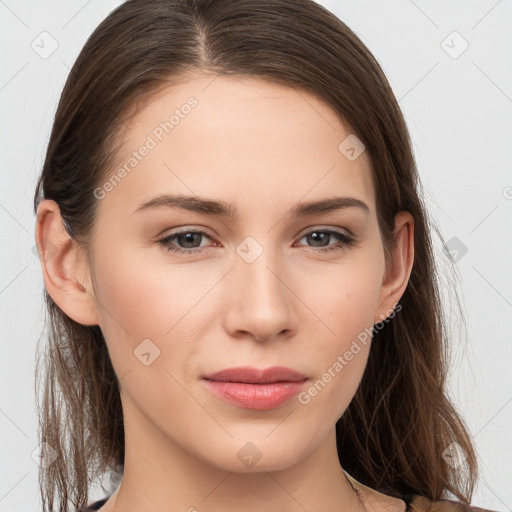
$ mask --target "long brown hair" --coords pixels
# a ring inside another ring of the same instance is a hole
[[[414,493],[435,500],[452,495],[469,504],[477,478],[477,459],[467,428],[447,396],[448,339],[431,236],[434,226],[424,206],[407,127],[394,94],[376,59],[344,22],[311,0],[129,0],[110,14],[90,36],[72,68],[59,101],[44,163],[33,200],[35,212],[42,197],[55,200],[70,238],[87,249],[98,203],[93,191],[106,177],[119,147],[119,132],[127,115],[146,98],[187,71],[200,70],[221,74],[258,77],[314,94],[328,104],[364,144],[372,162],[379,226],[387,259],[393,244],[394,215],[404,209],[414,217],[415,260],[408,285],[400,301],[402,311],[374,334],[368,363],[357,393],[336,426],[339,458],[345,470],[359,481],[395,498]],[[39,481],[43,506],[52,510],[57,493],[59,511],[64,511],[70,500],[76,507],[87,503],[92,482],[106,472],[122,471],[124,460],[124,429],[118,382],[99,326],[78,325],[60,309],[44,289],[48,315],[48,341],[37,361],[36,393],[39,399],[40,443],[47,443],[58,456],[49,466],[40,468]],[[467,454],[464,465],[454,468],[444,460],[443,453],[454,442]]]

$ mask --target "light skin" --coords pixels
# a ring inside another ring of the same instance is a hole
[[[199,72],[158,93],[123,127],[124,152],[108,174],[109,178],[168,116],[193,96],[198,104],[114,187],[98,203],[98,213],[89,254],[72,242],[63,228],[57,204],[43,199],[37,211],[36,238],[41,252],[49,239],[56,252],[42,264],[45,287],[62,310],[79,324],[101,326],[120,385],[125,427],[126,456],[123,482],[100,511],[277,511],[329,512],[359,509],[358,501],[343,472],[336,450],[335,425],[351,401],[362,378],[371,343],[366,344],[307,405],[295,399],[267,412],[242,409],[211,394],[200,382],[205,373],[242,365],[265,368],[276,365],[289,367],[307,375],[311,386],[346,352],[358,335],[389,315],[405,291],[413,262],[413,219],[408,212],[399,212],[394,226],[398,244],[387,267],[379,230],[369,156],[366,151],[352,162],[337,148],[350,132],[327,105],[310,94],[260,79],[206,75]],[[188,195],[231,203],[238,213],[232,218],[164,206],[134,212],[143,203],[163,193]],[[317,214],[291,216],[295,204],[344,196],[364,201],[369,211],[353,206]],[[363,487],[367,510],[403,511],[405,503]],[[174,239],[167,246],[199,251],[188,255],[171,252],[157,240],[180,230],[207,232]],[[159,356],[146,366],[134,353],[146,338],[152,355],[158,346]],[[250,441],[262,457],[250,468],[238,454]],[[250,264],[237,250],[248,235],[254,239],[248,251],[263,250]],[[354,245],[341,245],[335,233],[305,236],[323,229],[356,236]],[[327,253],[318,249],[336,247]]]

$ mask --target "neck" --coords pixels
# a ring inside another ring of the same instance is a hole
[[[125,461],[123,478],[117,490],[102,508],[100,512],[113,512],[190,511],[233,512],[241,510],[245,512],[290,512],[300,510],[316,512],[365,511],[340,465],[336,449],[335,428],[331,429],[320,444],[297,463],[285,468],[266,468],[258,463],[254,466],[261,469],[239,472],[214,466],[199,456],[191,453],[183,446],[179,446],[161,432],[151,428],[151,424],[141,416],[135,421],[125,422]],[[134,420],[137,415],[136,410],[130,410],[130,420]]]

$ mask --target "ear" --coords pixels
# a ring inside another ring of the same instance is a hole
[[[45,287],[49,294],[55,302],[71,319],[83,325],[98,325],[98,319],[96,301],[91,283],[89,267],[84,250],[70,236],[66,230],[59,207],[55,201],[44,198],[38,206],[35,233],[35,237],[41,263]]]
[[[395,217],[395,228],[394,233],[396,244],[392,252],[391,260],[388,265],[383,278],[379,299],[379,304],[374,321],[374,324],[382,321],[386,318],[390,316],[396,303],[400,300],[407,286],[412,269],[414,260],[414,220],[411,214],[406,211],[400,211]]]

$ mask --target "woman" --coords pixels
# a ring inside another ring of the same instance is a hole
[[[123,511],[199,510],[292,511],[475,509],[469,505],[477,477],[477,460],[466,426],[447,397],[444,323],[433,256],[429,220],[418,191],[419,183],[405,121],[385,76],[373,56],[345,24],[311,0],[130,0],[111,13],[92,34],[78,57],[62,93],[35,198],[36,228],[49,314],[49,338],[41,368],[40,434],[45,461],[39,474],[43,508],[65,510],[69,500],[82,510]],[[87,506],[91,484],[109,472],[123,477],[115,492]]]

